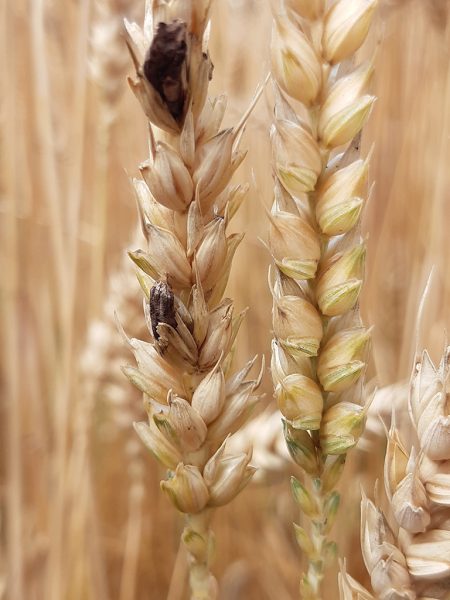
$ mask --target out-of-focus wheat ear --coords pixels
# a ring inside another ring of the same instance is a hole
[[[363,401],[363,384],[370,343],[370,329],[363,327],[359,317],[358,301],[364,278],[365,243],[360,234],[360,216],[368,195],[368,159],[359,158],[361,132],[376,99],[370,94],[370,82],[373,72],[372,61],[354,66],[354,56],[368,35],[377,0],[346,0],[305,2],[301,0],[286,0],[274,15],[271,52],[273,77],[275,81],[275,106],[272,138],[275,191],[269,226],[269,246],[275,265],[272,275],[274,343],[272,369],[276,398],[283,417],[286,442],[294,460],[304,471],[304,481],[292,480],[293,495],[308,523],[295,526],[297,541],[307,559],[307,568],[301,579],[300,591],[302,598],[317,599],[322,597],[321,586],[326,568],[334,561],[338,549],[328,536],[338,510],[340,496],[334,489],[340,477],[348,451],[356,445],[364,429],[368,407]],[[296,115],[289,98],[303,103],[302,117]]]
[[[115,314],[123,328],[130,337],[144,337],[148,329],[142,319],[142,300],[138,297],[140,281],[142,287],[150,285],[144,275],[138,280],[134,271],[129,269],[129,257],[124,253],[116,268],[109,278],[101,313],[98,317],[90,321],[84,346],[80,354],[79,370],[83,396],[90,410],[96,404],[104,405],[106,423],[113,423],[115,427],[124,430],[129,428],[131,422],[141,419],[143,412],[142,405],[139,401],[139,392],[131,393],[121,371],[111,371],[111,367],[123,365],[129,359],[129,348],[123,343],[123,336],[119,335]],[[139,244],[142,236],[136,234],[130,243],[133,248]],[[130,346],[134,343],[130,340]]]
[[[96,162],[95,167],[94,187],[91,204],[92,216],[92,234],[90,264],[89,299],[90,317],[95,318],[99,317],[103,295],[107,234],[108,202],[111,192],[108,182],[111,178],[109,173],[114,125],[119,114],[119,102],[125,89],[124,78],[129,66],[128,58],[124,50],[123,27],[123,18],[133,12],[137,4],[137,0],[97,0],[94,4],[94,17],[90,33],[90,51],[88,56],[90,77],[96,87],[98,107],[95,124],[96,129],[95,143],[97,147],[94,154]]]
[[[211,570],[215,543],[210,523],[213,510],[230,502],[247,484],[256,470],[251,464],[252,449],[229,452],[228,437],[243,427],[258,400],[257,390],[263,373],[247,379],[252,364],[234,374],[230,369],[230,357],[244,312],[235,315],[232,299],[223,297],[234,254],[242,238],[241,234],[229,235],[227,229],[230,216],[237,209],[235,188],[229,181],[245,156],[239,149],[243,128],[261,91],[260,89],[236,127],[220,128],[225,104],[223,98],[206,101],[212,65],[207,48],[210,0],[163,3],[157,0],[147,4],[144,30],[134,23],[126,22],[126,39],[135,72],[128,82],[150,123],[150,157],[140,168],[143,179],[134,181],[147,248],[128,253],[140,272],[139,279],[144,292],[144,310],[150,343],[135,339],[127,340],[135,356],[137,367],[125,366],[123,372],[143,394],[149,421],[135,423],[136,432],[146,447],[168,470],[168,478],[161,482],[161,489],[177,510],[185,515],[186,525],[181,537],[188,554],[191,599],[198,600],[218,598],[218,584]]]

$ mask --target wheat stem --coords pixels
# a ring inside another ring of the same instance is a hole
[[[199,557],[189,552],[189,565],[190,569],[189,578],[192,600],[208,600],[211,596],[210,573],[210,565],[212,557],[213,541],[213,534],[210,528],[211,514],[210,510],[205,510],[196,515],[188,515],[186,518],[186,525],[181,539],[188,541],[189,546],[188,538],[199,536],[206,541],[206,545],[208,549],[204,556]]]
[[[6,533],[8,542],[6,556],[8,568],[7,590],[10,596],[22,600],[24,596],[24,549],[22,545],[23,535],[23,501],[21,433],[20,370],[19,363],[19,326],[17,309],[19,276],[18,267],[18,257],[19,239],[17,227],[17,179],[18,175],[15,160],[16,129],[17,125],[15,86],[10,83],[15,81],[12,63],[7,58],[9,48],[13,48],[9,15],[11,9],[5,2],[0,9],[0,22],[2,46],[1,74],[3,89],[9,91],[4,102],[4,113],[1,120],[2,166],[0,173],[1,200],[6,204],[6,215],[2,221],[3,291],[1,301],[2,326],[4,347],[8,350],[4,353],[4,394],[6,425],[5,445],[7,449],[5,462],[8,484],[6,491],[6,506],[7,512]]]

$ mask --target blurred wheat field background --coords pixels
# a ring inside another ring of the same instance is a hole
[[[114,321],[114,310],[129,335],[146,335],[139,288],[125,250],[139,246],[135,202],[129,180],[147,153],[146,127],[141,113],[125,82],[131,67],[121,33],[123,15],[141,20],[144,8],[141,0],[6,0],[0,5],[1,149],[0,183],[1,235],[1,429],[2,433],[0,598],[15,600],[82,600],[185,599],[187,575],[183,552],[177,546],[182,525],[159,490],[160,470],[136,437],[131,422],[143,416],[140,397],[121,373],[119,366],[131,361]],[[371,373],[379,387],[404,382],[409,376],[416,343],[416,318],[422,291],[431,268],[435,267],[420,329],[420,342],[438,359],[450,318],[450,272],[448,247],[450,170],[450,33],[448,0],[380,0],[379,15],[368,46],[376,49],[375,95],[379,97],[363,138],[364,154],[374,145],[370,178],[377,183],[363,222],[370,250],[361,308],[366,323],[374,325]],[[266,458],[274,464],[215,519],[218,554],[214,566],[224,599],[286,599],[296,597],[300,558],[290,523],[297,517],[290,494],[288,473],[276,459],[275,432],[266,444]],[[237,348],[242,357],[270,353],[271,299],[266,281],[270,258],[259,239],[267,239],[266,209],[273,195],[268,132],[271,120],[271,91],[266,92],[251,117],[243,142],[249,153],[236,178],[251,183],[251,192],[236,220],[235,228],[246,232],[228,288],[239,309],[250,306]],[[213,91],[230,96],[226,119],[234,122],[244,111],[256,87],[269,71],[270,8],[267,0],[216,0],[212,15],[211,54],[214,65]],[[359,548],[360,483],[371,493],[375,480],[381,476],[385,439],[373,433],[351,455],[343,484],[343,506],[333,532],[351,575],[367,583]],[[270,377],[266,374],[264,407],[274,410]],[[400,416],[406,407],[404,393],[394,395]],[[255,433],[255,442],[264,447],[267,432]],[[335,583],[330,580],[328,599],[336,598]]]

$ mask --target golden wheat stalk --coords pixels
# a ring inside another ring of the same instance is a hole
[[[134,179],[134,184],[148,249],[129,252],[138,269],[138,276],[145,295],[145,314],[152,341],[128,340],[137,362],[137,367],[127,366],[123,370],[133,384],[143,392],[150,421],[135,424],[136,431],[144,443],[170,473],[160,486],[178,510],[187,516],[182,538],[189,555],[191,595],[193,599],[216,598],[218,585],[210,570],[214,542],[210,524],[212,509],[230,502],[249,481],[255,470],[250,464],[251,448],[237,454],[228,454],[226,446],[228,436],[240,428],[257,400],[254,393],[261,380],[262,370],[256,379],[246,379],[254,360],[237,373],[231,374],[231,351],[244,314],[234,316],[233,301],[223,297],[234,254],[243,236],[239,234],[227,235],[227,225],[245,196],[246,188],[230,185],[230,179],[246,155],[238,150],[242,132],[250,109],[235,128],[220,129],[225,109],[225,96],[207,100],[208,85],[212,74],[212,65],[207,51],[209,0],[194,0],[162,2],[155,0],[147,4],[144,29],[126,21],[127,43],[137,72],[129,82],[150,123],[150,157],[140,168],[143,179]]]
[[[270,282],[273,298],[273,332],[272,373],[278,405],[283,417],[285,438],[292,457],[305,473],[304,483],[291,478],[294,498],[311,523],[309,531],[295,524],[296,539],[309,561],[301,582],[302,598],[321,598],[321,584],[326,566],[332,562],[336,554],[336,545],[327,538],[338,511],[339,494],[334,490],[343,468],[347,452],[355,446],[363,430],[368,406],[361,405],[363,379],[370,332],[362,325],[357,306],[363,278],[365,247],[359,232],[359,221],[367,190],[368,159],[359,158],[360,132],[376,99],[367,92],[374,66],[370,62],[354,67],[354,55],[367,35],[375,8],[376,0],[339,0],[333,3],[322,0],[286,0],[279,11],[275,11],[272,44],[272,71],[275,82],[275,109],[272,140],[276,195],[270,215],[269,247],[275,264]],[[302,103],[301,115],[297,114],[285,96]]]

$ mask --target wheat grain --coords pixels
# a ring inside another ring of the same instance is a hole
[[[241,427],[258,398],[254,393],[260,382],[262,373],[254,380],[246,380],[253,361],[236,374],[231,375],[231,351],[244,314],[233,316],[233,301],[223,297],[234,254],[242,238],[239,234],[227,235],[227,225],[244,197],[245,188],[230,185],[231,177],[244,158],[239,146],[242,129],[248,117],[249,110],[235,128],[219,129],[226,105],[224,97],[208,100],[207,93],[212,67],[207,50],[207,25],[210,0],[174,2],[151,2],[147,6],[144,30],[126,21],[128,44],[137,74],[129,83],[150,122],[150,158],[140,168],[144,180],[134,180],[148,251],[132,251],[129,255],[140,270],[138,275],[145,295],[145,312],[152,342],[129,339],[138,367],[124,367],[125,374],[144,395],[150,423],[135,423],[136,431],[148,448],[170,471],[169,478],[161,483],[162,488],[177,509],[186,515],[186,526],[182,538],[189,555],[191,595],[196,600],[217,597],[217,583],[210,571],[213,542],[210,521],[212,508],[226,504],[248,483],[255,470],[250,464],[251,449],[236,455],[226,453],[226,438]],[[156,137],[154,127],[162,130]]]
[[[342,471],[347,453],[357,442],[364,428],[368,405],[361,406],[362,384],[370,332],[362,326],[358,310],[358,298],[362,285],[365,251],[358,224],[366,193],[368,161],[359,158],[360,133],[375,99],[367,91],[373,69],[369,62],[354,68],[353,56],[363,42],[369,29],[376,2],[340,0],[336,2],[286,0],[275,16],[272,44],[272,68],[275,81],[275,120],[272,129],[273,158],[275,175],[275,198],[270,216],[269,245],[275,265],[271,286],[274,301],[272,371],[278,405],[284,419],[284,434],[292,457],[305,473],[304,485],[294,477],[291,481],[294,498],[311,523],[310,532],[295,524],[296,540],[310,562],[301,582],[301,593],[303,598],[320,598],[324,571],[336,554],[336,546],[327,537],[338,511],[339,495],[334,489]],[[302,117],[297,115],[284,94],[302,103]],[[348,146],[342,154],[335,154],[340,146]]]

